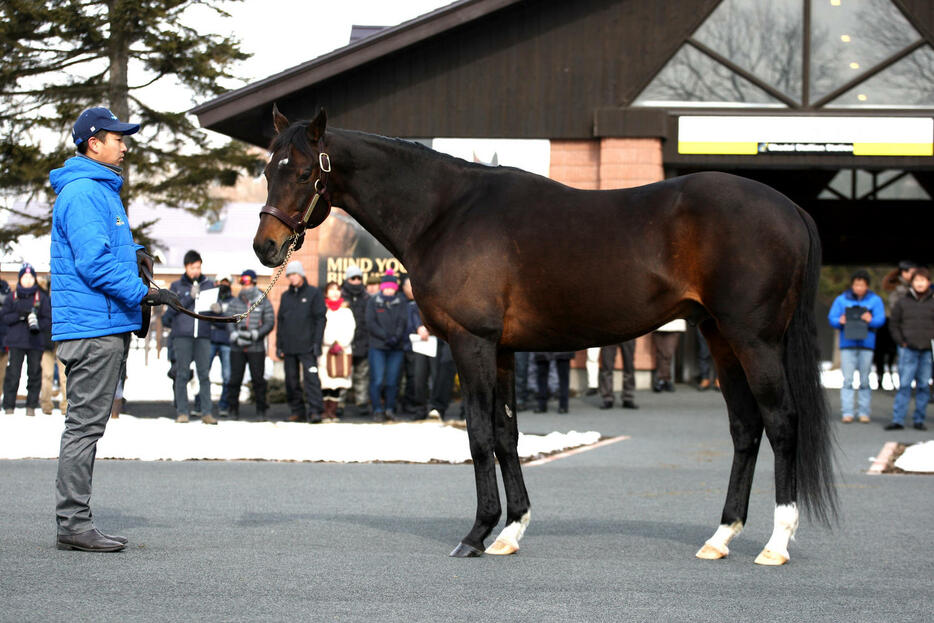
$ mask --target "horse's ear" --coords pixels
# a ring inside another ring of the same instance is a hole
[[[273,109],[273,115],[274,127],[277,135],[280,133],[290,125],[289,121],[278,109],[274,102]]]
[[[314,143],[318,142],[325,134],[327,122],[327,116],[324,108],[320,108],[318,113],[308,126],[308,131],[307,131],[309,140]]]

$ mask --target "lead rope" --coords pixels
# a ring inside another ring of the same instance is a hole
[[[232,316],[237,319],[234,321],[238,323],[247,316],[265,299],[280,277],[294,251],[301,236],[293,236],[292,242],[288,250],[286,257],[280,265],[271,281],[267,287],[262,293],[249,307],[245,312]]]

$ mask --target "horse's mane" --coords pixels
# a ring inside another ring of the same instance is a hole
[[[403,149],[418,152],[422,155],[445,160],[463,167],[505,171],[509,170],[525,174],[529,172],[514,167],[504,166],[492,166],[482,163],[470,162],[466,160],[440,152],[419,142],[407,139],[389,137],[346,129],[329,128],[328,132],[339,134],[349,134],[372,140],[397,146]],[[292,123],[284,130],[274,137],[269,148],[269,153],[275,153],[280,149],[286,146],[291,146],[295,148],[301,153],[309,157],[315,157],[313,146],[308,137],[307,130],[311,122],[305,120]]]

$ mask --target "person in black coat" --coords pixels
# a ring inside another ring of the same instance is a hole
[[[2,395],[2,390],[8,362],[8,355],[9,349],[5,345],[5,338],[9,327],[0,320],[0,395]],[[5,280],[0,280],[0,311],[8,298],[12,297],[12,293],[8,284]]]
[[[537,402],[537,408],[532,411],[538,413],[545,413],[547,409],[547,402],[549,394],[548,382],[549,362],[554,361],[556,366],[559,386],[558,397],[559,404],[558,413],[568,413],[570,360],[574,357],[574,352],[537,352],[533,355],[537,368],[537,385],[538,389]]]
[[[43,333],[51,328],[51,307],[49,297],[36,283],[36,270],[30,265],[25,263],[19,271],[18,282],[14,295],[7,295],[0,313],[0,321],[8,328],[2,344],[9,349],[9,363],[3,386],[3,396],[2,405],[8,415],[13,413],[20,381],[23,361],[27,362],[27,399],[26,403],[27,415],[34,416],[39,403],[39,394],[41,386],[41,361],[44,344]]]
[[[370,398],[373,420],[379,422],[394,420],[399,376],[404,356],[404,346],[407,339],[407,302],[404,296],[398,294],[398,281],[392,270],[387,270],[380,283],[380,292],[367,301],[366,323],[369,334]]]
[[[352,265],[347,268],[344,281],[341,287],[341,295],[352,311],[356,325],[352,346],[352,387],[353,403],[361,414],[368,406],[369,365],[368,358],[368,334],[366,326],[366,312],[367,302],[370,297],[366,290],[361,269],[357,265]]]
[[[290,421],[305,421],[307,416],[311,423],[320,423],[324,407],[318,367],[327,310],[322,294],[317,288],[307,283],[302,263],[293,260],[287,265],[286,273],[290,286],[280,299],[277,321],[277,356],[284,360],[287,399],[291,410]]]

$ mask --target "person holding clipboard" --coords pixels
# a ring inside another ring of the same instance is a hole
[[[850,288],[838,296],[832,304],[828,317],[829,324],[839,331],[839,343],[844,381],[841,390],[841,422],[846,423],[854,422],[854,411],[858,416],[859,423],[869,423],[871,411],[871,390],[868,379],[871,367],[877,329],[885,323],[885,307],[882,299],[869,289],[870,277],[866,270],[858,270],[851,277]],[[855,392],[853,388],[853,377],[857,371],[859,375],[858,404],[854,405]]]

